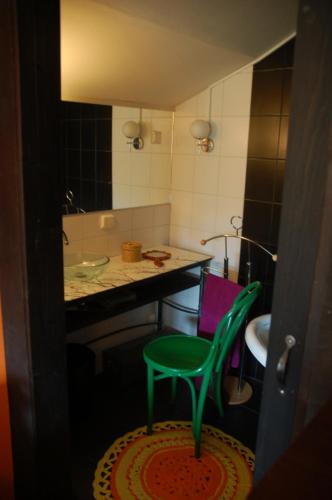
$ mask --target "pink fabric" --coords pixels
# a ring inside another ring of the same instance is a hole
[[[211,335],[211,341],[218,324],[231,307],[235,299],[243,288],[242,286],[221,277],[212,274],[208,274],[205,284],[202,302],[201,317],[199,327],[199,332],[206,335]],[[237,368],[239,366],[240,358],[240,340],[237,338],[230,362],[230,363],[233,368]]]

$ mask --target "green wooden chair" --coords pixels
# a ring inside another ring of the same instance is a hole
[[[176,383],[178,378],[185,380],[189,385],[192,401],[192,429],[195,442],[195,457],[200,458],[200,442],[203,411],[209,384],[213,382],[214,398],[220,414],[223,415],[223,411],[221,399],[221,384],[223,364],[228,354],[238,332],[249,310],[262,288],[260,282],[253,282],[241,291],[235,300],[232,307],[218,325],[212,342],[201,337],[179,334],[164,336],[152,341],[145,346],[143,356],[147,366],[147,399],[148,407],[147,430],[148,434],[152,433],[153,410],[154,400],[154,382],[170,377],[172,381],[172,398],[175,399],[176,389]],[[201,377],[201,386],[196,394],[195,383],[196,377]]]

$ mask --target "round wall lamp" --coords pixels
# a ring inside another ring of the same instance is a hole
[[[144,144],[143,138],[140,135],[140,123],[138,123],[134,121],[128,121],[123,124],[122,129],[123,134],[128,138],[132,140],[126,143],[132,145],[134,149],[139,150],[143,148]]]
[[[211,131],[211,127],[209,122],[204,120],[196,120],[191,124],[190,131],[192,136],[197,140],[196,144],[200,147],[203,152],[209,152],[213,151],[214,147],[214,142],[209,136]]]

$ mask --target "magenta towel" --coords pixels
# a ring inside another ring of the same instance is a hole
[[[204,289],[202,301],[201,316],[199,326],[199,331],[205,334],[213,336],[218,324],[231,307],[235,299],[243,288],[242,286],[223,278],[209,273],[206,279]],[[231,366],[235,368],[239,366],[240,350],[240,343],[237,341],[232,355]]]

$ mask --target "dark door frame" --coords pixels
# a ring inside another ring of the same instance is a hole
[[[256,456],[255,479],[259,479],[270,467],[305,425],[332,396],[332,259],[332,226],[331,222],[332,206],[332,6],[331,0],[301,0],[299,10],[296,44],[288,147],[278,253],[278,260],[273,303],[271,333],[260,416]],[[285,392],[281,395],[276,375],[278,361],[285,348],[285,337],[288,333],[295,337],[296,345],[290,352]]]
[[[61,181],[58,166],[58,104],[60,96],[59,21],[59,0],[3,0],[0,7],[1,103],[0,145],[2,158],[0,174],[0,277],[13,443],[16,498],[67,498],[70,487],[67,416],[63,290],[61,239]],[[305,329],[308,340],[305,345],[299,343],[297,350],[305,361],[299,366],[305,370],[307,360],[313,361],[310,343],[315,338],[323,317],[324,304],[320,295],[330,293],[331,285],[322,279],[324,268],[328,272],[326,249],[332,248],[327,216],[331,198],[331,132],[331,57],[331,21],[329,0],[309,0],[301,4],[296,54],[293,111],[291,121],[289,146],[284,208],[282,216],[280,247],[273,313],[271,348],[264,392],[274,395],[276,390],[274,367],[282,343],[279,332],[292,333]],[[298,417],[296,425],[285,425],[282,446],[287,446],[295,430],[303,424],[308,414],[308,405],[290,403]],[[271,431],[267,424],[270,411],[267,402],[263,404],[257,455],[263,459],[263,450],[269,447],[268,435]],[[281,313],[292,302],[293,319],[285,321]],[[297,381],[313,375],[298,372],[299,365],[294,376]],[[296,283],[290,281],[290,276],[299,278]],[[302,227],[295,237],[294,228]]]
[[[0,56],[1,60],[0,133],[1,166],[0,173],[0,277],[4,336],[11,423],[15,489],[15,498],[68,498],[70,483],[66,378],[61,225],[61,182],[58,158],[59,144],[59,131],[58,104],[60,100],[60,29],[58,0],[2,0],[0,8]]]

